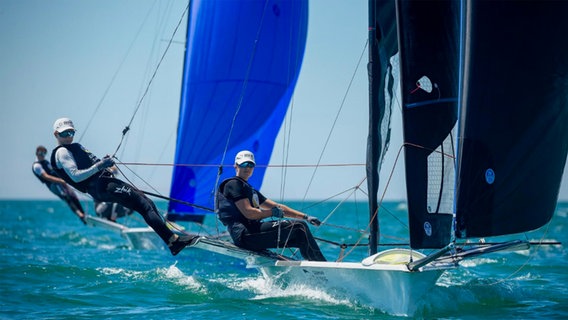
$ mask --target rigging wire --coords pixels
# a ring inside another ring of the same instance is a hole
[[[356,188],[361,192],[362,192],[366,195],[368,194],[357,186],[354,187],[351,187],[347,189],[320,201],[310,204],[312,205],[302,207],[302,210],[300,211],[303,211],[316,206],[318,205],[326,202],[345,193],[349,192],[353,189]]]
[[[355,194],[355,191],[359,191],[366,195],[367,193],[360,187],[366,178],[364,178],[355,186],[347,189],[320,201],[313,203],[308,206],[302,207],[301,212],[314,207],[315,207],[332,199],[347,193],[348,194],[328,215],[322,222],[322,225],[333,228],[353,231],[364,235],[368,233],[368,227],[364,230],[332,224],[326,221],[339,209],[339,207]],[[364,166],[364,164],[315,164],[313,165],[263,165],[266,167],[333,167],[358,166]],[[149,195],[163,199],[181,203],[189,206],[193,206],[210,212],[214,211],[213,209],[200,206],[177,199],[164,196],[158,193],[158,191],[152,188],[156,193],[140,190]],[[118,162],[126,167],[135,165],[150,166],[217,166],[215,165],[203,164],[199,165],[195,164],[174,164],[150,163]],[[408,228],[406,224],[398,218],[395,214],[391,212],[384,206],[380,203],[379,207],[387,212],[402,225]],[[385,235],[382,236],[398,240],[402,240],[401,238]],[[348,245],[358,247],[361,240],[354,245]],[[133,172],[131,173],[135,174],[139,179],[144,180]],[[385,194],[388,187],[388,185],[385,190]],[[332,241],[324,241],[330,243]],[[152,186],[145,182],[150,187]],[[392,170],[394,172],[394,166]],[[129,167],[128,169],[132,171]]]
[[[328,144],[330,141],[332,132],[333,132],[337,123],[340,114],[345,104],[346,99],[349,92],[354,81],[356,75],[360,66],[366,50],[368,46],[368,39],[364,46],[356,66],[344,95],[338,111],[335,118],[323,147],[318,160],[317,163],[321,163],[324,154]],[[313,172],[305,192],[302,202],[305,202],[308,193],[312,183],[314,179],[318,168],[317,169],[317,165]]]
[[[215,182],[214,188],[212,191],[215,196],[218,187],[220,178],[222,173],[223,164],[228,150],[236,120],[242,106],[246,90],[248,85],[250,74],[255,56],[257,51],[257,47],[259,40],[268,5],[268,0],[266,0],[265,4],[261,18],[259,27],[256,34],[255,39],[245,75],[238,104],[234,114],[226,141],[221,158],[217,175]]]
[[[336,207],[321,221],[322,223],[323,224],[328,223],[327,222],[329,219],[342,204],[354,194],[355,194],[356,191],[360,189],[360,187],[365,180],[366,182],[366,178],[364,178],[354,187],[352,187],[350,192],[342,201],[338,203]]]
[[[161,43],[167,43],[170,39],[172,44],[177,44],[172,40],[174,38],[162,40],[162,35],[166,34],[171,26],[172,11],[174,3],[171,1],[159,1],[160,6],[155,10],[158,12],[157,17],[154,21],[154,34],[148,54],[147,63],[143,77],[143,79],[148,79],[157,62],[161,54]],[[152,96],[155,90],[150,90],[141,109],[138,113],[138,129],[130,134],[123,143],[125,146],[120,153],[121,156],[125,154],[129,139],[136,144],[132,154],[135,158],[139,158],[142,151],[145,145],[146,135],[151,134],[148,130],[145,130],[151,110],[152,100]],[[145,86],[145,82],[140,82],[138,97],[142,94]],[[133,140],[132,135],[139,136]],[[163,146],[167,146],[166,142]],[[175,13],[176,16],[180,13]]]
[[[291,143],[291,137],[293,120],[294,104],[294,99],[295,95],[293,93],[287,114],[288,115],[285,119],[283,131],[286,134],[283,134],[284,140],[282,149],[283,153],[282,164],[284,166],[281,172],[281,176],[280,199],[283,200],[285,196],[286,185],[288,169],[289,168],[284,165],[288,164],[289,157],[290,153]],[[295,57],[290,54],[293,46],[289,46],[289,53],[287,56],[289,60],[293,60],[295,62],[289,62],[288,65],[298,65],[298,60],[300,63],[303,57],[303,53],[297,51]],[[296,36],[294,36],[291,29],[290,32],[289,43],[292,44],[294,39],[298,39],[301,32],[298,27]],[[290,82],[291,73],[287,73],[288,77],[287,81]]]
[[[347,230],[363,233],[362,231],[357,229],[334,225],[327,223],[327,220],[349,199],[356,194],[356,191],[361,190],[360,187],[362,183],[367,179],[363,178],[356,186],[349,189],[339,194],[349,193],[345,198],[336,205],[334,209],[322,220],[320,226],[318,226],[317,231],[323,225],[330,227],[334,227],[342,229]],[[299,249],[291,250],[293,249],[287,247],[288,239],[286,239],[284,247],[282,249],[281,253],[282,255],[285,249],[290,249],[293,253],[295,255]],[[327,240],[323,241],[332,244],[336,244],[332,241]],[[344,244],[340,244],[342,250],[346,248]],[[320,241],[324,239],[318,238]],[[359,246],[358,243],[354,246]],[[287,235],[290,237],[290,233]],[[343,257],[343,254],[340,255]]]
[[[490,285],[496,285],[504,282],[509,280],[527,266],[530,261],[534,259],[535,256],[540,248],[540,245],[539,245],[537,250],[532,251],[532,252],[527,258],[525,262],[514,271],[507,276],[494,282],[489,284]],[[544,240],[548,233],[552,220],[552,218],[547,224],[546,228],[540,239],[537,243],[537,244],[544,244]],[[553,243],[553,245],[557,244],[558,243]],[[526,238],[526,234],[525,232],[525,236]]]
[[[404,143],[399,149],[399,150],[396,157],[395,162],[392,168],[384,190],[380,200],[378,204],[377,209],[374,213],[371,219],[369,219],[369,222],[364,232],[368,232],[371,226],[371,221],[375,220],[377,217],[379,208],[383,207],[382,203],[383,203],[385,195],[389,185],[392,178],[402,150],[403,150],[404,146]],[[341,259],[341,260],[349,255],[357,246],[355,246],[345,254]],[[361,236],[356,243],[357,244],[358,244],[362,241],[363,237]]]
[[[115,151],[112,156],[113,158],[119,150],[122,144],[126,134],[129,130],[140,107],[145,98],[156,75],[173,41],[173,39],[179,28],[183,20],[189,9],[190,1],[186,7],[179,20],[166,47],[147,85],[141,97],[138,102],[131,118],[127,126],[123,129],[121,139]]]
[[[111,79],[96,107],[88,121],[78,140],[80,142],[88,130],[95,116],[98,112],[107,96],[117,77],[124,64],[129,56],[132,49],[141,32],[149,17],[152,12],[155,5],[157,1],[150,7],[133,40],[130,44],[128,49]]]
[[[209,208],[203,207],[180,200],[168,198],[161,195],[147,182],[138,175],[125,164],[121,162],[116,155],[120,149],[124,141],[126,134],[130,129],[135,117],[139,110],[144,100],[147,95],[161,65],[170,48],[172,43],[174,43],[173,39],[177,33],[178,30],[191,5],[191,1],[189,1],[180,17],[178,22],[169,40],[167,45],[158,62],[145,88],[141,97],[138,102],[129,122],[127,126],[123,129],[121,139],[112,157],[118,163],[124,166],[133,174],[156,192],[156,193],[141,190],[135,186],[133,182],[129,180],[127,176],[117,167],[118,171],[123,175],[124,179],[128,181],[134,188],[146,194],[172,201],[176,201],[208,211],[213,211]],[[100,107],[120,69],[129,53],[132,48],[133,44],[140,33],[141,29],[140,28],[126,55],[122,61],[119,68],[113,77],[111,84],[107,88],[94,113],[96,113]],[[143,27],[152,9],[146,16],[142,25]],[[166,223],[170,223],[162,216]],[[93,117],[92,115],[89,125],[91,122]]]
[[[351,163],[352,164],[299,164],[297,165],[293,164],[283,165],[256,165],[256,167],[275,168],[283,167],[290,168],[299,168],[322,167],[360,167],[366,164]],[[185,167],[215,167],[220,166],[215,164],[183,164],[161,163],[137,162],[120,162],[124,165],[137,166],[135,165],[144,166],[162,166]],[[232,167],[232,165],[221,165],[224,167]]]
[[[281,182],[280,195],[281,202],[284,198],[285,189],[286,185],[286,179],[288,171],[288,167],[285,165],[288,163],[291,137],[292,127],[292,117],[294,106],[294,98],[292,95],[292,101],[290,105],[289,112],[289,120],[284,121],[284,127],[283,132],[288,133],[283,135],[284,137],[284,142],[282,148],[283,149],[282,168],[280,175]]]
[[[117,170],[123,175],[124,179],[128,181],[135,189],[147,195],[153,196],[162,199],[166,200],[180,203],[185,205],[190,206],[206,211],[213,212],[214,210],[210,208],[205,207],[191,203],[181,200],[168,197],[162,195],[156,190],[150,184],[146,182],[139,176],[127,166],[125,166],[130,172],[143,181],[151,188],[157,192],[151,192],[140,189],[132,183],[124,173],[116,166]],[[178,232],[187,234],[183,228],[176,224],[168,220],[166,216],[159,215],[163,222],[167,224],[170,228]],[[203,224],[199,224],[200,230],[210,235],[214,235],[211,231],[207,230]],[[121,165],[119,160],[115,158]],[[217,234],[221,234],[218,231]]]
[[[189,206],[204,210],[204,211],[213,212],[214,210],[210,208],[202,206],[185,201],[169,197],[163,195],[150,184],[141,177],[135,172],[126,165],[124,166],[134,175],[143,182],[150,188],[155,192],[144,191],[136,187],[139,191],[149,195],[166,200],[175,202],[183,204]],[[121,170],[117,167],[119,171],[131,185],[135,186],[134,185]],[[115,158],[119,164],[124,165],[125,163],[120,162],[115,156]]]

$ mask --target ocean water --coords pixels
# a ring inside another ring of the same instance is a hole
[[[120,236],[104,229],[83,226],[61,201],[5,201],[0,201],[0,214],[3,222],[0,228],[0,319],[317,319],[395,319],[400,318],[344,298],[336,297],[331,293],[304,286],[276,287],[254,270],[246,269],[242,261],[189,249],[174,257],[164,250],[131,250]],[[565,246],[535,246],[530,251],[497,253],[463,262],[460,268],[446,272],[426,297],[414,318],[459,319],[564,319],[568,318],[568,259]],[[365,228],[367,212],[365,203],[348,203],[335,211],[335,204],[307,206],[306,212],[324,219],[332,210],[334,214],[328,221],[328,228],[314,231],[316,236],[340,243],[355,243],[359,233],[354,230]],[[405,204],[393,202],[386,204],[381,217],[389,226],[382,226],[382,243],[405,242]],[[568,241],[568,203],[559,203],[552,222],[540,230],[523,235],[529,240]],[[338,250],[334,244],[322,243],[322,248],[328,259],[336,258]],[[365,252],[361,250],[348,258],[361,259]]]

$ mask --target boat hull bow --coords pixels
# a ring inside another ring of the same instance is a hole
[[[413,259],[420,259],[423,255],[415,251],[403,249],[396,249],[384,251],[358,262],[328,262],[287,260],[280,255],[258,253],[237,247],[228,242],[200,237],[192,246],[197,248],[246,261],[247,268],[254,268],[260,271],[266,279],[274,285],[282,287],[299,286],[304,287],[308,286],[317,290],[321,290],[339,298],[344,298],[359,304],[373,307],[393,315],[401,315],[412,316],[420,306],[425,296],[445,271],[454,267],[451,263],[431,265],[427,265],[414,271],[409,270],[410,253]]]

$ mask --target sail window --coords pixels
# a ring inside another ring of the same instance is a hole
[[[428,157],[428,181],[427,204],[427,209],[429,213],[448,213],[453,212],[454,194],[454,183],[455,171],[452,142],[452,135],[448,135],[442,144],[433,152]]]

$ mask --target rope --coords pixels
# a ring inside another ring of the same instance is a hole
[[[147,191],[141,190],[139,190],[145,194],[149,195],[166,200],[167,200],[183,204],[189,206],[204,210],[210,212],[214,212],[214,209],[202,206],[185,201],[169,197],[154,193]]]
[[[214,212],[214,210],[210,208],[195,204],[185,201],[161,195],[158,191],[154,188],[137,174],[127,166],[121,162],[115,157],[118,163],[125,166],[129,171],[137,177],[143,182],[155,191],[155,193],[153,192],[142,190],[136,187],[132,181],[128,179],[128,178],[117,166],[117,168],[124,178],[134,187],[139,191],[145,194],[149,195],[166,200],[175,202],[200,209],[210,212]]]
[[[275,168],[279,167],[292,168],[298,168],[321,167],[346,167],[361,166],[365,166],[365,164],[359,164],[353,163],[351,164],[314,164],[280,165],[256,165],[256,167]],[[219,165],[209,164],[184,164],[162,163],[157,163],[135,162],[121,162],[121,164],[126,165],[151,166],[155,166],[188,167],[216,167]],[[232,167],[232,165],[223,165],[223,167]]]

